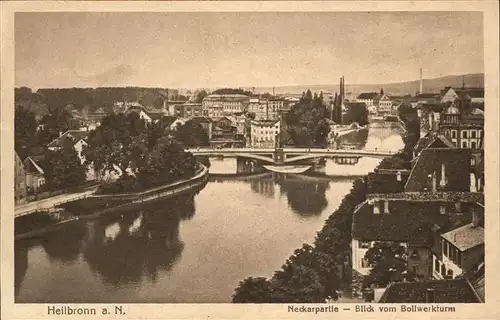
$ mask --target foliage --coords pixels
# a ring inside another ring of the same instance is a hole
[[[190,120],[179,126],[172,133],[175,138],[179,141],[183,143],[185,147],[208,146],[210,145],[207,131],[205,130],[199,122]]]
[[[364,257],[371,269],[369,275],[365,277],[364,285],[369,287],[372,283],[385,288],[391,281],[402,281],[403,279],[412,280],[414,276],[407,271],[407,259],[406,248],[398,243],[390,242],[376,242],[366,253]]]
[[[336,93],[335,93],[333,110],[332,114],[332,118],[331,120],[338,124],[341,124],[342,122],[342,105],[341,96],[340,96]]]
[[[199,102],[198,103],[202,102],[203,99],[207,96],[208,96],[208,93],[204,90],[199,91],[196,95],[195,102]]]
[[[328,117],[328,110],[323,104],[322,97],[316,94],[313,96],[310,90],[307,90],[299,101],[284,118],[283,133],[281,136],[281,141],[282,145],[286,145],[290,142],[297,146],[324,146],[327,142],[327,138],[330,128],[324,119]]]
[[[220,88],[222,89],[218,89],[212,92],[212,94],[237,94],[248,95],[248,96],[252,95],[252,92],[250,91],[246,91],[240,88],[236,89],[232,88]]]
[[[63,189],[84,183],[86,178],[86,167],[81,162],[81,161],[71,143],[58,150],[54,151],[47,150],[45,155],[46,165],[44,169],[44,173],[46,181],[46,184],[50,190],[56,190]]]
[[[361,126],[368,124],[368,111],[366,105],[362,103],[354,103],[350,104],[342,118],[342,123],[345,124],[350,124],[356,122]]]
[[[111,114],[103,119],[101,125],[91,132],[88,138],[88,145],[83,150],[87,163],[93,163],[95,170],[103,170],[103,172],[116,172],[118,167],[123,174],[129,167],[133,170],[142,159],[147,148],[147,143],[146,124],[144,120],[140,119],[137,113],[132,113],[128,114]]]
[[[241,281],[236,289],[233,295],[232,300],[233,303],[270,303],[272,295],[271,288],[271,284],[266,278],[260,277],[255,278],[249,277]]]
[[[400,152],[390,157],[384,158],[380,163],[378,166],[379,169],[410,169],[411,165],[410,161],[407,158],[406,154],[404,152]]]
[[[34,113],[21,106],[17,106],[15,110],[15,149],[18,153],[21,159],[23,159],[29,155],[29,150],[36,145],[36,141],[34,138],[37,128],[37,124]]]

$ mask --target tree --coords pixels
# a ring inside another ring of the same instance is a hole
[[[345,124],[350,124],[356,122],[360,125],[363,126],[367,124],[368,124],[368,111],[365,104],[361,103],[354,103],[349,105],[349,107],[344,115],[341,121]]]
[[[38,133],[38,138],[39,144],[44,145],[48,144],[55,139],[62,133],[66,132],[71,127],[73,118],[71,113],[63,107],[59,108],[53,108],[49,109],[49,114],[43,116],[40,122],[42,129]]]
[[[15,149],[18,153],[22,160],[29,155],[29,149],[35,146],[36,142],[34,138],[37,128],[37,124],[34,113],[28,110],[21,106],[17,106],[15,110]]]
[[[239,286],[235,290],[235,292],[232,297],[232,303],[269,303],[272,299],[271,284],[266,278],[260,277],[255,278],[249,277],[239,283]]]
[[[46,165],[44,169],[44,173],[47,184],[51,190],[58,190],[81,184],[85,182],[86,174],[86,168],[84,164],[82,164],[80,159],[72,144],[69,140],[61,149],[54,151],[46,150]]]
[[[102,170],[105,172],[117,172],[118,167],[123,175],[127,169],[136,167],[143,157],[147,142],[146,123],[134,112],[129,114],[111,114],[103,119],[101,125],[91,132],[88,138],[88,145],[83,150],[87,163],[93,163],[95,170]]]
[[[370,286],[371,284],[375,284],[385,288],[391,281],[400,281],[404,279],[411,279],[414,277],[407,270],[407,259],[406,248],[398,243],[392,242],[376,242],[366,253],[364,258],[371,268],[369,275],[365,279],[364,286]]]
[[[202,102],[203,99],[207,96],[208,96],[208,92],[207,94],[206,90],[202,90],[197,93],[195,101],[199,103]]]
[[[190,120],[179,126],[174,130],[172,132],[173,136],[179,141],[184,144],[185,147],[210,146],[207,130],[206,131],[198,121]]]

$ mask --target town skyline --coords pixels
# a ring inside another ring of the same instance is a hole
[[[393,12],[359,13],[345,12],[309,13],[16,13],[16,87],[45,88],[123,86],[191,88],[290,86],[292,85],[332,85],[342,73],[347,76],[349,84],[375,84],[413,81],[418,79],[420,67],[424,69],[424,79],[430,79],[448,75],[484,72],[482,14],[470,12]],[[123,27],[127,21],[135,21],[141,28]]]

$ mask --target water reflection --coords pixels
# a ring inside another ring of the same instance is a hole
[[[87,231],[84,225],[80,223],[72,223],[65,226],[56,232],[50,232],[40,239],[42,247],[51,261],[59,261],[68,264],[74,262],[78,257],[81,251],[83,242]]]
[[[28,246],[26,243],[20,244],[16,243],[14,248],[15,270],[14,282],[15,286],[15,295],[17,295],[25,277],[28,266]]]
[[[364,149],[367,143],[370,129],[366,128],[361,130],[350,133],[339,137],[337,142],[339,146],[339,148],[343,149],[347,148],[352,149]]]
[[[286,195],[288,203],[292,210],[296,213],[302,216],[317,216],[321,214],[328,204],[326,193],[330,186],[330,181],[323,179],[318,179],[305,176],[295,175],[280,175],[275,178],[280,187],[281,193]]]
[[[189,219],[193,216],[195,211],[193,195],[179,197],[174,200],[157,202],[138,212],[109,216],[92,222],[89,226],[92,230],[92,237],[88,237],[84,252],[85,259],[93,271],[98,273],[105,282],[115,285],[140,282],[146,279],[153,282],[157,280],[159,271],[170,271],[180,257],[185,244],[179,238],[179,230],[180,220]]]

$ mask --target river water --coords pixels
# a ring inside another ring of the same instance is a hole
[[[357,165],[338,165],[329,159],[322,173],[314,175],[279,175],[270,173],[236,177],[236,159],[211,160],[210,172],[216,174],[201,191],[148,205],[141,210],[104,216],[96,220],[77,223],[47,234],[40,238],[15,242],[15,302],[75,303],[80,302],[105,303],[207,303],[230,302],[232,294],[240,281],[249,276],[271,276],[299,246],[305,243],[311,243],[327,217],[338,207],[344,195],[348,193],[354,179],[353,175],[365,175],[379,163],[379,159],[362,158]],[[367,130],[342,137],[342,144],[361,149],[398,150],[403,147],[398,125],[373,125]],[[224,178],[218,174],[234,174]]]

